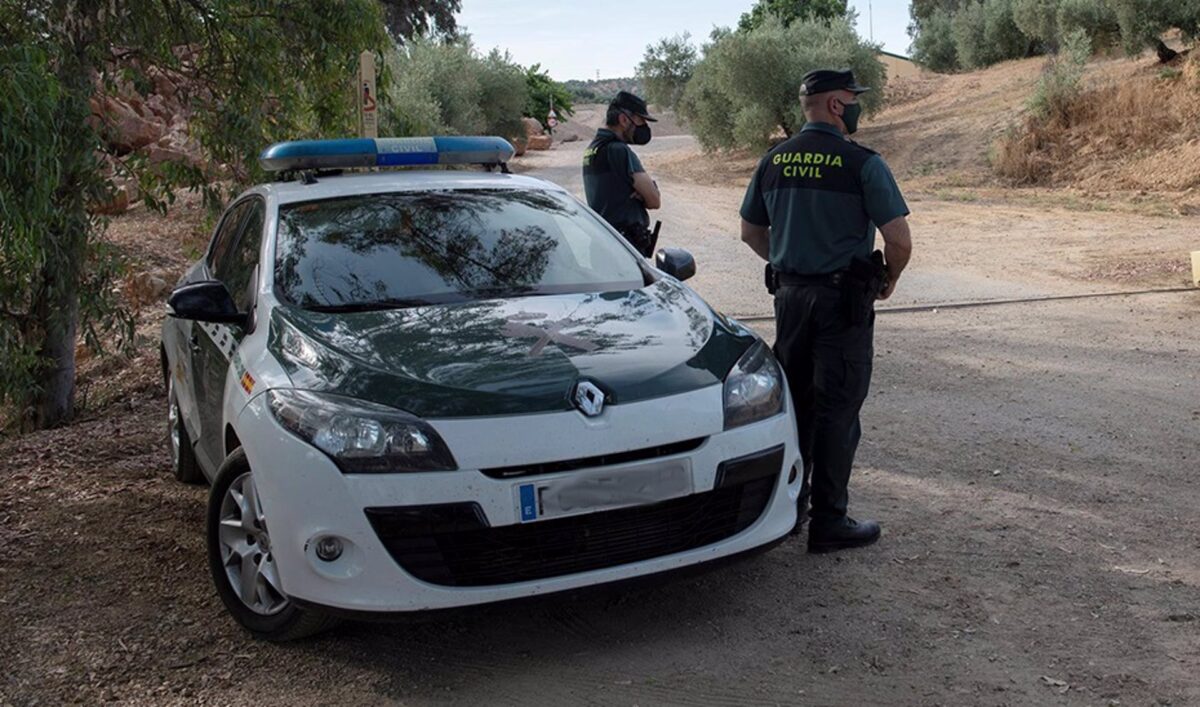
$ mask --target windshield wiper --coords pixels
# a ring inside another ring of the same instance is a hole
[[[303,307],[309,311],[324,313],[350,313],[378,311],[409,308],[429,305],[434,303],[427,300],[414,298],[409,299],[395,298],[366,302],[359,302],[331,305],[314,305]]]

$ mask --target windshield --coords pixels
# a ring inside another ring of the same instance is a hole
[[[275,271],[276,291],[285,302],[308,309],[331,311],[390,306],[411,306],[517,295],[615,291],[642,287],[646,282],[636,257],[574,200],[560,193],[526,190],[451,190],[374,194],[286,205],[280,208]]]

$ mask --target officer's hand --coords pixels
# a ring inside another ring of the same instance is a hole
[[[634,190],[629,197],[635,200],[644,202],[644,199],[640,193]]]
[[[877,296],[877,300],[885,300],[889,298],[894,291],[896,282],[895,280],[889,279],[884,288]]]

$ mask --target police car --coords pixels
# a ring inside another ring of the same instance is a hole
[[[498,137],[292,141],[267,148],[260,163],[280,180],[250,188],[224,211],[207,250],[171,294],[162,336],[162,366],[168,389],[168,430],[175,475],[184,482],[211,483],[206,534],[212,578],[231,616],[256,636],[280,641],[315,633],[342,615],[370,617],[498,602],[661,573],[770,547],[792,529],[799,488],[794,418],[781,370],[767,346],[747,328],[713,310],[682,282],[696,270],[690,254],[664,248],[651,266],[596,215],[557,185],[507,172],[512,146]],[[385,166],[485,164],[488,170],[383,170]]]

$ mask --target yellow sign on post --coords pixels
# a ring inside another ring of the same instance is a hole
[[[366,138],[378,138],[378,130],[375,59],[374,54],[369,51],[363,51],[360,56],[360,62],[357,85],[357,94],[360,128],[360,136]]]

